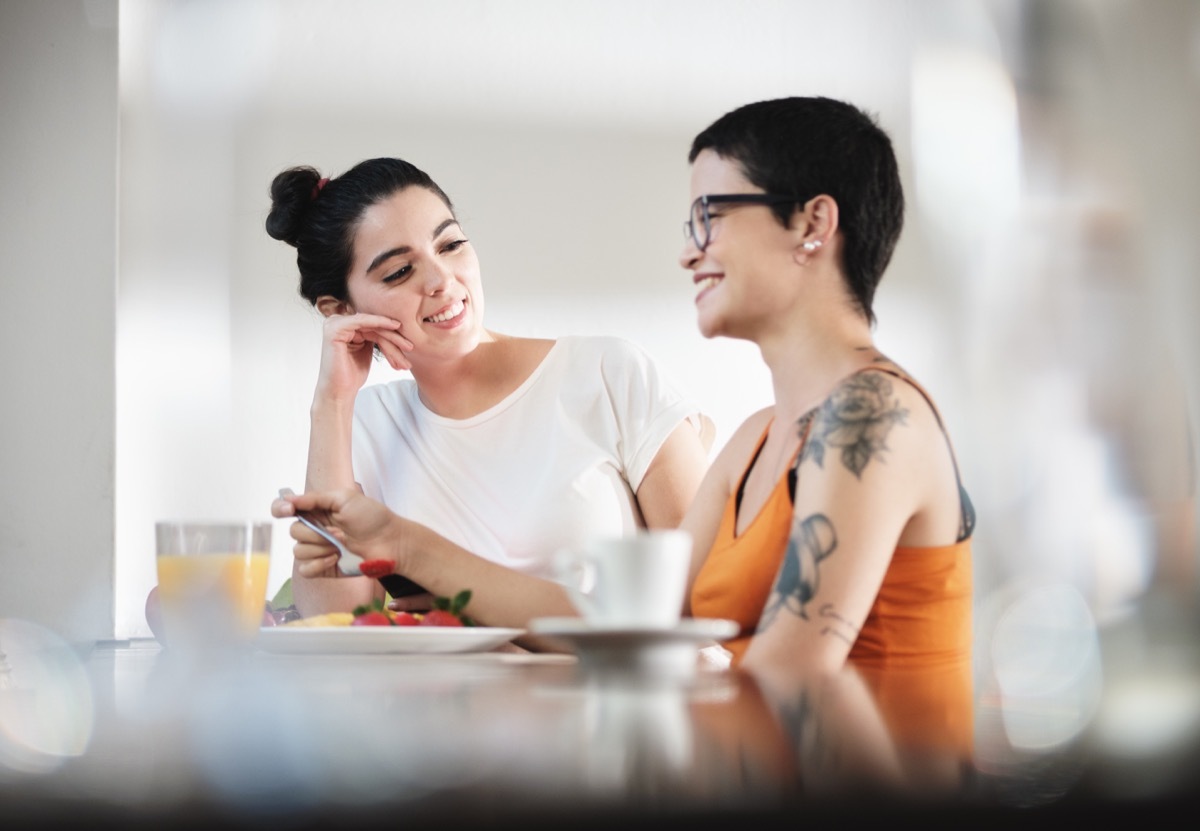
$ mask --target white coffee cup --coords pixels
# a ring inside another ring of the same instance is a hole
[[[672,628],[680,622],[692,551],[692,538],[688,532],[680,530],[644,530],[627,537],[599,538],[555,551],[554,562],[556,578],[567,588],[572,601],[590,626],[607,628]]]

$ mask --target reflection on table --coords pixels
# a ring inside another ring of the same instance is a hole
[[[753,679],[741,673],[706,669],[683,675],[587,668],[568,655],[535,655],[508,650],[452,655],[281,655],[252,650],[184,662],[152,642],[101,643],[80,653],[30,625],[0,621],[0,798],[7,819],[29,821],[109,822],[124,827],[242,820],[256,824],[307,821],[525,821],[598,821],[653,816],[661,825],[726,814],[761,820],[828,808],[840,815],[885,816],[899,806],[932,813],[995,816],[998,809],[1026,809],[1039,801],[1060,806],[1096,801],[1077,747],[989,770],[977,764],[977,757],[1000,758],[986,729],[964,738],[954,725],[876,705],[879,692],[929,682],[848,672],[818,680]]]

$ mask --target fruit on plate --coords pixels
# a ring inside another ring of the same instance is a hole
[[[332,612],[296,619],[282,624],[287,627],[314,627],[347,626],[352,623],[354,616],[352,612]]]
[[[465,589],[456,594],[453,599],[440,596],[434,598],[434,608],[424,614],[421,620],[421,626],[475,626],[474,622],[462,612],[471,598],[471,591]]]
[[[395,611],[386,608],[378,598],[370,604],[359,605],[351,612],[331,612],[287,621],[279,625],[290,627],[371,626],[477,626],[476,622],[464,613],[471,596],[471,590],[462,590],[452,598],[438,596],[433,598],[433,608],[426,612]]]
[[[434,609],[424,613],[420,621],[420,625],[425,626],[448,626],[461,627],[465,625],[461,618],[448,610],[440,609]]]
[[[354,609],[351,625],[356,626],[395,626],[394,613],[384,608],[382,602],[376,598],[372,604],[359,606]]]

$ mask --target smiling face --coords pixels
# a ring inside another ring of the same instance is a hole
[[[736,203],[710,205],[711,235],[705,251],[699,251],[691,239],[687,240],[680,256],[681,267],[692,271],[697,291],[695,300],[700,331],[706,337],[724,336],[754,339],[759,323],[777,313],[790,299],[795,288],[784,279],[792,272],[796,233],[778,223],[769,206]],[[706,195],[763,192],[747,180],[737,163],[706,149],[698,155],[691,169],[691,200]]]
[[[484,303],[478,259],[449,208],[435,193],[417,185],[400,191],[365,210],[355,234],[351,268],[347,280],[348,296],[355,312],[383,315],[401,322],[400,333],[415,345],[409,357],[415,366],[424,361],[460,357],[473,349],[485,335],[483,324]]]

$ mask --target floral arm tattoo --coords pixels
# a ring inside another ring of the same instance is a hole
[[[848,379],[816,410],[805,415],[799,423],[802,432],[812,423],[798,462],[810,459],[823,468],[826,449],[839,450],[843,465],[859,479],[867,464],[874,458],[883,459],[888,434],[895,425],[905,423],[908,412],[892,394],[892,383],[887,377],[874,373],[860,373]],[[826,515],[817,513],[804,518],[795,517],[781,569],[760,621],[760,631],[768,627],[782,609],[810,621],[808,606],[819,589],[819,564],[837,549],[837,534],[831,521]],[[822,625],[821,634],[830,634],[852,644],[858,635],[858,628],[839,614],[832,604],[824,603],[815,612]]]
[[[872,372],[853,375],[839,386],[820,407],[801,453],[800,462],[811,459],[823,467],[826,448],[833,452],[840,449],[842,463],[860,480],[862,472],[873,458],[881,459],[887,448],[887,435],[895,425],[906,423],[908,412],[892,394],[892,382],[887,376]]]

